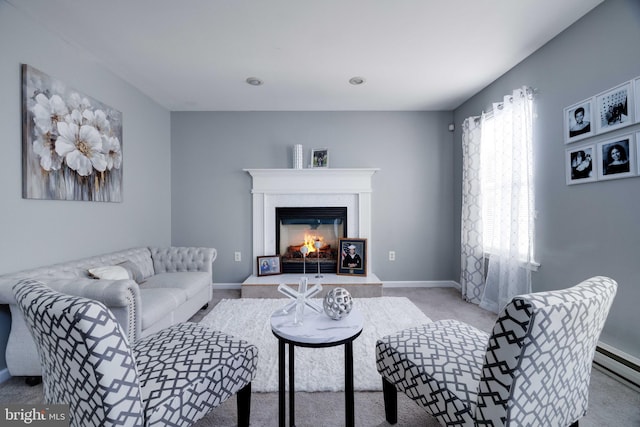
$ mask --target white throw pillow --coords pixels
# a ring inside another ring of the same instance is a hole
[[[123,280],[130,279],[129,273],[124,267],[120,266],[103,266],[92,268],[88,270],[89,274],[94,277],[99,279],[114,280]]]

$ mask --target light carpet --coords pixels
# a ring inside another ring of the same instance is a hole
[[[270,317],[273,312],[285,306],[290,299],[222,299],[200,323],[209,327],[248,341],[258,347],[258,364],[257,373],[252,383],[252,391],[261,392],[278,392],[278,342],[271,330]],[[429,318],[407,298],[403,297],[355,298],[353,306],[358,308],[364,317],[363,333],[353,342],[354,366],[354,388],[358,391],[372,391],[381,390],[381,378],[376,369],[375,356],[375,346],[377,339],[406,328],[430,322]],[[295,391],[344,391],[344,346],[324,348],[295,347]]]

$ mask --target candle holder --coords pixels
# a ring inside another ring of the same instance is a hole
[[[323,278],[323,276],[320,271],[320,248],[322,244],[320,240],[316,240],[314,244],[317,254],[317,275],[314,277],[319,278]]]
[[[309,248],[308,250],[307,246],[302,246],[300,250],[303,256],[303,276],[306,276],[306,258]]]

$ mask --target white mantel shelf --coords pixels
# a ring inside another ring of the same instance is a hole
[[[371,264],[373,245],[371,239],[371,212],[372,176],[380,169],[376,168],[318,168],[292,169],[242,169],[252,176],[253,226],[253,259],[259,256],[268,256],[276,254],[275,237],[275,207],[305,207],[322,206],[333,207],[342,206],[347,207],[347,228],[350,238],[368,238],[367,273],[371,274]],[[255,276],[257,268],[254,261],[253,273]]]
[[[320,193],[345,194],[371,192],[371,177],[380,169],[376,168],[307,168],[305,169],[243,169],[253,177],[253,184],[252,193],[281,194],[316,194]]]

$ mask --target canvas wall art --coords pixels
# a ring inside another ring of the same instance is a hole
[[[23,198],[34,199],[122,202],[122,170],[123,162],[122,139],[122,113],[68,86],[64,83],[28,65],[22,64],[23,161]]]

